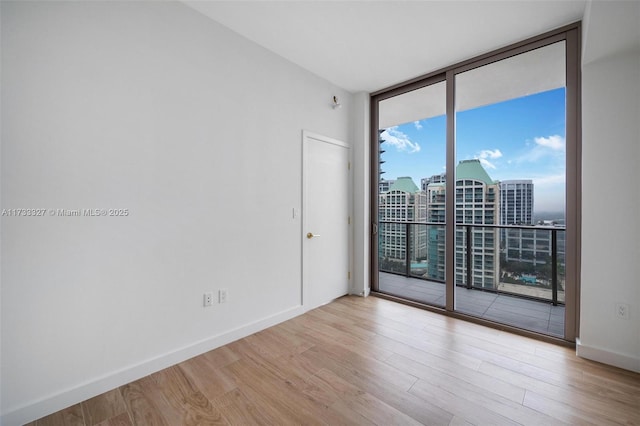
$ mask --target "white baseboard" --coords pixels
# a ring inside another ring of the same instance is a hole
[[[581,344],[580,339],[576,339],[576,354],[580,357],[628,370],[640,373],[640,358],[630,356],[623,354],[616,353],[611,351],[600,348],[588,346]]]
[[[92,380],[13,410],[2,415],[0,419],[0,425],[9,426],[19,426],[50,414],[151,374],[201,354],[252,334],[304,313],[306,309],[300,305],[220,334],[153,358],[137,364]]]

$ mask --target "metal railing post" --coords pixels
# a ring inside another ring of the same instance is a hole
[[[558,302],[558,288],[557,265],[557,230],[553,229],[551,232],[551,247],[552,251],[551,260],[551,276],[552,296],[552,300],[553,306],[557,306]]]
[[[466,285],[468,289],[472,289],[472,279],[473,275],[472,262],[472,251],[471,240],[472,242],[471,233],[471,226],[465,224],[466,236],[466,281],[467,281]]]
[[[409,231],[410,225],[407,221],[407,223],[405,223],[405,274],[408,278],[410,275],[411,266],[410,259],[410,250]]]

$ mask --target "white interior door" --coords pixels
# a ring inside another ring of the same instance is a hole
[[[303,265],[303,305],[309,309],[319,306],[348,293],[350,277],[350,248],[351,244],[350,231],[350,148],[346,143],[304,131],[303,136],[303,219],[302,223]]]

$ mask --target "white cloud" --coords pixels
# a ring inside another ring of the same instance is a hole
[[[556,151],[560,150],[564,150],[565,146],[565,138],[561,136],[557,135],[553,135],[548,137],[538,137],[534,138],[535,143],[539,146],[549,148]]]
[[[396,147],[397,151],[401,152],[414,153],[419,152],[421,148],[419,144],[410,140],[408,136],[402,132],[398,130],[398,126],[394,126],[387,129],[381,134],[381,138],[385,140],[385,143]]]
[[[553,135],[548,137],[535,137],[534,139],[535,145],[516,159],[516,163],[531,162],[535,162],[545,157],[554,157],[560,159],[564,158],[565,144],[565,138],[558,135]]]
[[[420,122],[421,121],[414,121],[414,124],[417,130],[421,130],[423,127]]]
[[[496,150],[483,150],[478,154],[478,158],[483,159],[489,158],[491,159],[495,159],[499,158],[503,155],[499,149],[494,149]]]
[[[503,155],[499,149],[493,150],[483,150],[479,152],[476,156],[484,167],[491,169],[496,169],[496,165],[488,160],[491,159],[497,159],[502,157]]]
[[[484,158],[480,158],[479,160],[482,165],[486,168],[492,169],[496,169],[496,167],[495,165]]]

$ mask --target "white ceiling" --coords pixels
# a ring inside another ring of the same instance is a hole
[[[468,1],[229,1],[183,0],[189,6],[258,44],[304,68],[351,92],[372,92],[558,27],[583,19],[586,0],[546,1],[542,0],[502,1],[475,0]]]
[[[565,42],[561,41],[550,45],[477,68],[456,75],[456,86],[455,105],[456,111],[462,111],[559,88],[565,86]],[[379,105],[379,127],[384,128],[446,114],[446,101],[445,84],[442,82],[383,100]]]

